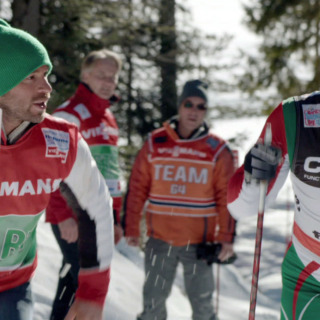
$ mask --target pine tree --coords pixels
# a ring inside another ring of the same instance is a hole
[[[80,64],[84,56],[91,50],[106,47],[119,53],[123,59],[124,63],[118,87],[121,101],[113,110],[118,120],[121,134],[130,145],[137,144],[135,136],[145,137],[147,133],[156,128],[176,112],[177,104],[177,96],[184,82],[191,78],[202,78],[210,83],[210,87],[219,90],[223,87],[232,87],[217,80],[215,72],[227,67],[218,63],[217,54],[221,53],[230,39],[219,39],[214,36],[205,35],[188,23],[191,15],[187,8],[173,0],[94,0],[71,0],[67,1],[57,0],[13,0],[12,5],[13,15],[12,24],[25,29],[38,37],[47,48],[54,66],[50,79],[54,90],[49,105],[49,113],[74,93],[79,81]],[[176,19],[177,16],[184,21],[178,26]],[[221,110],[227,110],[222,106]]]
[[[124,62],[117,91],[122,100],[111,108],[117,119],[121,137],[125,138],[125,146],[120,148],[122,167],[128,174],[133,159],[143,140],[150,131],[162,125],[163,121],[177,112],[177,97],[185,81],[191,78],[203,78],[210,84],[210,89],[218,91],[233,88],[231,85],[217,79],[215,72],[231,67],[220,63],[217,57],[227,46],[229,38],[218,38],[213,35],[205,35],[189,23],[191,14],[187,8],[173,0],[54,0],[12,0],[12,24],[33,33],[46,47],[53,63],[53,71],[49,78],[53,88],[52,97],[49,104],[49,113],[73,94],[79,82],[80,65],[82,60],[90,51],[104,47],[119,53]],[[216,111],[220,115],[226,110],[225,105]],[[178,16],[181,24],[177,23]]]
[[[261,45],[259,49],[260,55],[247,57],[248,67],[247,72],[242,76],[241,83],[241,88],[263,101],[267,112],[269,108],[273,108],[278,101],[290,96],[318,90],[320,81],[320,57],[319,52],[320,38],[319,34],[320,24],[320,5],[319,1],[306,0],[263,0],[261,1],[252,1],[250,5],[245,6],[247,16],[246,20],[250,29],[262,37]]]

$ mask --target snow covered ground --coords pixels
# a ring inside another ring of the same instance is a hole
[[[258,298],[256,312],[256,320],[275,320],[279,318],[281,287],[281,280],[280,271],[282,259],[285,252],[292,225],[293,215],[292,193],[289,182],[284,187],[276,202],[272,208],[268,209],[265,215],[260,270]],[[221,266],[214,265],[215,280],[219,272],[219,296],[214,295],[214,300],[218,307],[218,315],[220,320],[241,320],[248,319],[251,278],[257,219],[255,215],[238,222],[235,248],[238,258],[233,265]],[[134,320],[141,310],[142,302],[142,287],[144,278],[143,263],[143,253],[135,248],[129,247],[122,240],[116,249],[112,265],[112,278],[105,307],[104,320]],[[49,225],[41,219],[38,229],[38,244],[39,264],[33,282],[33,288],[36,300],[34,320],[45,320],[49,317],[52,300],[54,296],[61,256]],[[241,146],[240,155],[240,161],[243,161],[244,154],[254,142],[259,134],[265,119],[260,117],[255,119],[220,121],[214,124],[214,131],[226,138],[230,138],[239,131],[247,133],[249,139]],[[184,291],[181,267],[179,268],[174,286],[170,297],[167,302],[168,314],[168,320],[191,320],[191,309]]]

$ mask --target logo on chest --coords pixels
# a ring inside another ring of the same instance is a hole
[[[84,104],[78,104],[74,109],[79,115],[82,120],[85,120],[91,118],[91,114]]]
[[[102,122],[99,126],[86,129],[87,130],[81,130],[81,133],[85,140],[86,139],[87,140],[91,138],[101,137],[102,139],[107,140],[110,138],[110,135],[117,136],[118,136],[118,129],[110,127],[103,123]]]
[[[304,104],[302,105],[303,111],[303,115],[304,127],[307,128],[316,128],[320,127],[320,104]]]
[[[61,163],[65,163],[68,155],[70,144],[70,138],[69,133],[62,131],[47,128],[43,128],[42,131],[45,139],[46,145],[46,157],[53,158],[61,158]]]
[[[171,154],[172,154],[173,157],[179,157],[185,155],[195,156],[201,158],[206,158],[207,154],[206,153],[190,147],[185,147],[175,146],[172,148],[168,147],[164,147],[158,148],[158,151],[161,155],[166,153]]]
[[[186,167],[184,166],[166,165],[157,164],[154,166],[155,170],[155,180],[157,180],[187,183],[204,184],[208,183],[208,169],[206,168]]]

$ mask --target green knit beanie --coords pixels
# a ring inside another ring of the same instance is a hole
[[[49,72],[51,71],[52,67],[51,61],[45,48],[39,41],[30,34],[22,30],[11,27],[8,23],[1,19],[0,20],[0,96],[2,96],[16,86],[39,67],[46,65],[49,67]]]

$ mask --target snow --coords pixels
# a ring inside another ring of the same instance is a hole
[[[275,204],[265,214],[260,268],[259,287],[256,314],[256,320],[268,320],[279,319],[281,288],[281,278],[280,274],[281,264],[289,238],[293,220],[292,203],[292,193],[288,182],[283,188]],[[235,243],[235,248],[238,258],[233,265],[214,265],[213,271],[216,280],[219,272],[219,296],[215,290],[214,302],[218,302],[218,315],[220,320],[248,319],[252,268],[257,216],[243,219],[237,223],[237,235]],[[134,320],[142,307],[142,288],[144,279],[143,262],[143,252],[136,248],[128,247],[123,239],[116,248],[112,264],[112,270],[110,287],[104,310],[104,320]],[[35,313],[34,320],[44,320],[49,319],[52,301],[54,297],[61,260],[61,254],[50,228],[42,217],[37,230],[39,263],[32,283],[35,300]],[[195,13],[195,23],[207,32],[218,33],[222,34],[231,31],[235,37],[232,49],[235,53],[235,47],[246,48],[254,48],[257,41],[254,35],[250,35],[240,24],[242,13],[241,4],[248,1],[231,0],[210,2],[210,10],[207,6],[209,1],[203,0],[192,1],[188,0],[189,6],[193,5],[192,9]],[[239,150],[239,158],[241,164],[245,153],[255,141],[260,133],[265,118],[219,120],[213,123],[213,131],[227,139],[243,134],[248,138],[241,146]],[[167,302],[168,314],[168,320],[191,320],[191,309],[183,287],[182,269],[179,267],[173,289]]]
[[[281,281],[281,264],[290,235],[293,217],[293,198],[289,182],[283,188],[272,208],[265,211],[264,224],[258,295],[256,311],[256,320],[267,320],[279,319],[280,311]],[[241,320],[248,319],[252,269],[257,217],[253,216],[238,221],[235,248],[238,258],[233,265],[214,265],[213,269],[215,280],[219,272],[219,282],[215,281],[219,288],[219,295],[214,294],[214,302],[218,302],[218,312],[219,320]],[[142,307],[142,288],[144,279],[143,252],[136,248],[128,247],[123,238],[116,248],[112,264],[111,282],[104,310],[104,320],[134,320]],[[34,320],[45,320],[49,318],[50,310],[55,291],[61,260],[61,255],[52,233],[50,226],[41,219],[37,231],[39,264],[33,282],[33,291],[35,295],[35,315]],[[233,120],[220,120],[213,124],[213,131],[227,139],[231,138],[236,134],[245,131],[248,138],[240,148],[240,162],[243,161],[244,154],[256,140],[264,123],[265,117]],[[183,267],[179,266],[173,289],[167,302],[168,320],[191,320],[191,309],[184,290],[182,272]]]

